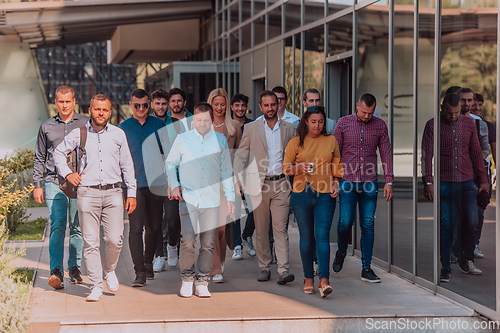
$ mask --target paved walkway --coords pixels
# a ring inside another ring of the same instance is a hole
[[[348,257],[342,272],[338,274],[332,273],[330,280],[333,287],[333,294],[323,300],[318,293],[306,296],[302,291],[302,276],[298,244],[298,230],[290,227],[290,254],[291,272],[295,274],[297,280],[284,286],[277,285],[276,265],[272,265],[272,276],[270,281],[261,283],[256,280],[259,271],[256,258],[251,258],[244,254],[244,260],[233,261],[229,250],[226,261],[225,282],[221,284],[211,283],[209,287],[212,294],[211,299],[200,299],[194,296],[188,299],[177,296],[181,285],[179,267],[174,267],[155,275],[155,279],[148,281],[144,288],[131,288],[134,275],[128,243],[128,221],[125,221],[125,241],[116,272],[121,284],[119,291],[113,294],[106,290],[103,299],[96,303],[86,303],[85,299],[89,292],[88,278],[84,275],[84,283],[79,285],[70,284],[66,272],[65,289],[57,291],[48,286],[49,271],[48,260],[48,237],[42,242],[26,242],[27,256],[18,261],[18,266],[37,267],[37,275],[30,301],[32,308],[32,327],[30,332],[131,332],[144,331],[150,333],[167,329],[165,325],[177,325],[177,330],[187,330],[188,326],[178,326],[196,322],[228,323],[217,330],[242,329],[241,322],[253,323],[264,320],[275,325],[284,325],[282,321],[291,320],[289,324],[302,320],[300,331],[319,330],[332,331],[334,326],[339,330],[342,326],[338,319],[363,319],[356,324],[366,326],[365,321],[368,317],[396,318],[401,317],[442,318],[466,318],[471,321],[476,319],[472,310],[450,301],[443,297],[434,295],[425,290],[381,269],[374,267],[375,272],[383,279],[379,285],[360,281],[360,260],[354,257]],[[129,326],[141,322],[141,330]],[[348,328],[355,322],[342,321]],[[316,326],[322,320],[328,320],[321,326]],[[291,326],[293,331],[298,330],[299,326]],[[335,253],[334,245],[331,253]],[[86,268],[81,270],[85,274]]]

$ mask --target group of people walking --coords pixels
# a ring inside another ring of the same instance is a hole
[[[361,279],[368,282],[381,282],[370,266],[374,239],[374,218],[377,201],[377,149],[380,153],[385,180],[383,195],[388,202],[393,196],[393,166],[387,127],[383,120],[374,116],[376,101],[372,94],[363,94],[356,105],[356,113],[342,118],[336,123],[327,117],[324,108],[320,106],[320,92],[313,88],[306,90],[303,97],[304,112],[301,119],[286,110],[287,93],[283,86],[261,92],[259,98],[260,117],[252,121],[247,117],[248,97],[237,93],[230,99],[224,88],[213,89],[206,102],[196,104],[192,113],[185,109],[187,95],[180,89],[158,90],[149,95],[145,90],[137,89],[130,94],[130,106],[134,115],[117,126],[110,125],[111,103],[108,97],[100,94],[93,97],[89,109],[90,119],[74,111],[74,91],[64,85],[56,90],[57,115],[42,124],[38,137],[34,170],[35,198],[39,203],[46,199],[51,219],[50,240],[50,286],[58,290],[64,286],[63,246],[68,206],[70,225],[69,279],[73,284],[82,282],[80,271],[82,251],[92,289],[86,301],[97,301],[102,297],[104,279],[110,292],[118,290],[119,282],[114,272],[123,242],[123,207],[129,215],[129,245],[136,276],[131,286],[141,287],[167,264],[180,267],[182,283],[180,297],[210,297],[209,282],[220,283],[224,281],[224,265],[228,239],[234,239],[233,259],[241,259],[244,246],[251,257],[256,255],[260,272],[256,280],[263,282],[271,279],[271,262],[277,262],[277,283],[283,285],[294,281],[295,277],[290,270],[288,229],[290,206],[296,218],[300,236],[300,252],[304,276],[304,293],[315,293],[314,275],[319,273],[318,290],[322,298],[333,292],[329,277],[330,265],[330,231],[337,201],[339,197],[338,247],[333,264],[333,272],[342,270],[358,203],[361,231],[362,268]],[[83,146],[86,153],[80,170],[70,170],[67,164],[67,154]],[[77,199],[67,199],[58,186],[57,174],[78,188]],[[100,225],[103,229],[106,249],[102,263],[99,251]],[[243,231],[240,220],[243,206],[248,210]],[[200,242],[198,258],[195,264],[195,247],[197,236]],[[45,172],[45,199],[41,185]],[[82,142],[82,130],[88,133]]]

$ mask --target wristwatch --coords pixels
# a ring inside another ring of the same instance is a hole
[[[433,183],[425,182],[425,184],[426,186],[431,185],[432,187]]]
[[[388,183],[385,184],[388,185],[394,186],[394,183],[392,182]]]

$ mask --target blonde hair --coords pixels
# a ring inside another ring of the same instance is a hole
[[[220,88],[219,88],[212,90],[209,95],[207,102],[211,105],[212,105],[213,99],[216,97],[224,97],[226,104],[225,118],[224,121],[226,127],[228,131],[229,136],[231,136],[235,135],[236,131],[236,129],[231,118],[230,109],[230,101],[227,93],[224,89]]]

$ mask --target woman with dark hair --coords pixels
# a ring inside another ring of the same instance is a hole
[[[290,203],[298,223],[300,238],[300,251],[304,275],[304,293],[309,294],[314,293],[314,279],[313,260],[316,242],[317,256],[319,267],[319,289],[321,297],[325,297],[332,292],[332,287],[329,282],[329,270],[330,252],[329,235],[336,203],[336,198],[339,193],[339,181],[343,174],[339,147],[334,136],[327,133],[325,127],[326,115],[323,107],[314,106],[308,108],[302,117],[297,128],[297,135],[290,140],[286,148],[283,165],[283,172],[289,176],[293,175],[294,179]]]

